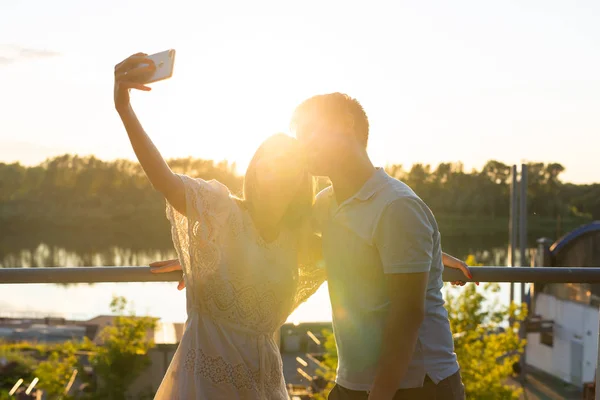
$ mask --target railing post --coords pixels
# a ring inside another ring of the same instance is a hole
[[[513,164],[511,171],[510,194],[510,206],[509,211],[510,215],[509,222],[509,263],[511,267],[515,267],[516,263],[517,230],[518,224],[518,201],[517,178],[517,166]],[[514,302],[514,290],[515,286],[513,281],[510,284],[510,303]]]
[[[600,367],[599,369],[600,363],[600,312],[599,315],[599,326],[598,343],[596,371],[595,373],[596,375],[594,389],[595,394],[595,398],[596,400],[600,400]]]
[[[537,240],[538,247],[535,262],[535,267],[551,267],[552,265],[551,255],[550,251],[550,247],[552,243],[551,239],[547,238],[541,238]]]
[[[519,209],[519,237],[520,245],[519,243],[520,255],[520,266],[525,267],[527,266],[525,262],[528,240],[527,242],[527,164],[522,164],[521,168],[520,191],[520,196],[519,200],[520,204]],[[521,301],[523,304],[525,293],[525,285],[521,283]]]
[[[526,266],[525,260],[528,240],[527,233],[527,186],[528,168],[526,164],[521,164],[520,191],[520,196],[519,201],[520,205],[519,210],[519,216],[520,264],[521,268]],[[524,351],[521,357],[520,364],[521,362],[521,379],[524,383],[526,379],[526,351]],[[525,300],[525,293],[526,283],[524,282],[520,284],[521,305]],[[520,331],[520,337],[526,340],[527,336],[525,324],[521,324]]]
[[[532,266],[537,267],[552,267],[553,263],[552,260],[552,256],[550,251],[550,247],[552,244],[552,240],[548,238],[541,238],[537,240],[537,250],[534,259],[532,259]],[[541,283],[534,283],[535,289],[534,287],[535,292],[539,292],[543,291],[545,284]],[[533,302],[531,308],[534,309]]]
[[[550,248],[552,240],[548,238],[541,238],[537,240],[537,248],[534,256],[531,260],[531,266],[537,268],[542,267],[552,267],[552,262]],[[543,291],[545,283],[536,283],[530,284],[530,308],[528,311],[528,316],[532,318],[535,307],[536,294]]]

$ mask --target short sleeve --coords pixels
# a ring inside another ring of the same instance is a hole
[[[186,216],[179,213],[170,203],[166,203],[166,214],[171,224],[172,239],[185,275],[189,276],[194,263],[203,265],[216,264],[218,260],[208,260],[207,257],[218,254],[217,241],[220,233],[228,218],[233,202],[230,196],[230,192],[226,186],[215,180],[206,181],[201,179],[196,179],[183,175],[178,175],[184,185],[186,202]]]
[[[382,214],[377,225],[374,237],[374,242],[379,253],[384,273],[411,273],[428,272],[431,266],[434,240],[434,230],[427,207],[415,198],[400,198],[389,204]]]

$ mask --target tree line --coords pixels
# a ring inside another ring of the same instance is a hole
[[[0,163],[0,236],[22,230],[30,232],[51,229],[76,232],[91,231],[100,236],[131,235],[142,230],[147,240],[169,244],[169,231],[161,195],[152,188],[139,163],[127,160],[105,161],[89,156],[62,155],[48,160],[36,166]],[[436,166],[415,164],[408,170],[397,164],[386,166],[388,173],[410,185],[432,209],[438,219],[442,233],[446,235],[476,235],[505,233],[509,214],[510,166],[499,161],[490,160],[479,170],[465,171],[462,163],[442,163]],[[544,234],[554,236],[558,229],[566,229],[593,219],[600,219],[600,184],[580,185],[562,182],[559,175],[566,169],[559,163],[530,163],[528,181],[528,207],[531,230],[537,235]],[[190,158],[180,158],[167,161],[175,172],[205,179],[217,179],[237,194],[241,193],[244,178],[236,173],[236,165],[232,163]],[[319,188],[328,184],[325,180],[319,180]]]

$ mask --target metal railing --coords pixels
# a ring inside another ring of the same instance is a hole
[[[58,267],[54,268],[0,268],[0,284],[69,283],[96,283],[119,282],[162,282],[177,281],[181,279],[181,272],[174,272],[155,274],[150,272],[148,267]],[[505,282],[528,283],[600,283],[600,268],[539,267],[512,267],[482,266],[470,268],[474,279],[468,280],[460,271],[446,268],[443,274],[444,281]]]
[[[56,268],[0,268],[0,284],[81,283],[136,282],[162,282],[179,281],[182,276],[181,272],[173,272],[157,274],[151,273],[149,267],[58,267]],[[445,269],[443,275],[443,281],[503,282],[532,283],[600,283],[600,268],[586,267],[571,268],[567,267],[512,267],[482,266],[470,268],[474,279],[468,280],[459,270]],[[600,387],[600,375],[597,367],[596,378],[596,387]],[[597,365],[600,365],[600,344],[598,350]],[[596,390],[595,399],[600,400],[600,390]]]

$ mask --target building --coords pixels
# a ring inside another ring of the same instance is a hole
[[[528,329],[526,353],[526,363],[565,382],[580,388],[589,383],[594,382],[597,364],[600,294],[600,285],[584,283],[534,284],[530,316],[534,316],[534,329]],[[538,251],[536,265],[547,267],[600,267],[600,221],[577,228],[548,247],[548,240],[541,240]]]

